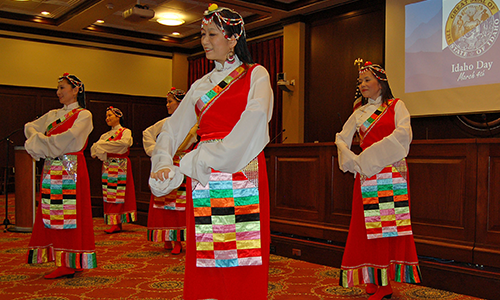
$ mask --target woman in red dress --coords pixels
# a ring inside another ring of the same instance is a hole
[[[152,192],[157,196],[165,195],[182,184],[183,176],[187,175],[187,241],[184,289],[184,299],[215,299],[262,300],[267,299],[270,236],[269,219],[269,194],[265,160],[263,150],[269,141],[268,124],[272,116],[273,98],[269,75],[265,68],[253,63],[247,47],[242,17],[235,11],[212,4],[206,12],[202,22],[201,40],[207,59],[215,61],[215,68],[192,85],[176,112],[166,121],[158,138],[152,158],[152,173],[149,181]],[[182,158],[179,167],[175,166],[172,159],[178,147],[195,124],[199,125],[200,144]]]
[[[353,194],[352,214],[348,237],[342,262],[340,284],[347,287],[365,283],[367,293],[373,295],[368,299],[373,300],[392,297],[391,279],[399,282],[420,283],[420,273],[410,220],[409,181],[406,160],[412,138],[410,115],[403,102],[393,97],[384,69],[368,62],[359,70],[359,88],[364,98],[363,105],[356,109],[344,125],[342,131],[337,134],[335,143],[338,149],[339,165],[344,172],[353,172],[356,176]],[[358,156],[350,150],[353,137],[356,132],[359,133],[362,152]]]
[[[111,106],[106,109],[106,121],[111,130],[103,134],[97,142],[95,142],[91,148],[91,157],[96,157],[103,161],[102,174],[102,182],[104,206],[104,219],[106,224],[112,226],[104,232],[110,234],[122,231],[122,224],[136,221],[137,215],[135,192],[131,163],[128,156],[130,147],[133,143],[131,130],[122,126],[124,118],[121,110]]]
[[[86,110],[84,84],[74,75],[66,73],[58,80],[57,96],[64,108],[52,110],[36,120],[25,125],[25,134],[27,139],[25,143],[25,150],[36,160],[45,159],[41,182],[41,196],[39,200],[34,226],[29,244],[28,263],[32,264],[54,261],[58,269],[44,276],[47,280],[62,277],[73,277],[75,272],[96,267],[96,260],[89,180],[85,158],[83,152],[87,144],[88,136],[93,129],[91,112]]]
[[[164,241],[164,248],[171,251],[172,255],[177,255],[181,253],[182,249],[182,245],[181,241],[185,241],[186,219],[185,206],[186,208],[186,188],[185,181],[179,188],[162,197],[157,197],[152,194],[148,213],[147,235],[148,241],[160,242]],[[151,156],[156,144],[156,139],[167,119],[163,119],[143,131],[143,143],[146,154]],[[188,152],[197,139],[196,132],[197,127],[193,127],[188,135],[178,149],[173,159],[175,165],[178,166],[180,158]],[[168,114],[172,115],[180,104],[186,93],[182,90],[173,87],[167,95],[167,106]]]

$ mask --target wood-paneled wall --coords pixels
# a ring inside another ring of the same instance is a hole
[[[98,140],[101,135],[110,129],[105,120],[105,111],[108,106],[112,106],[120,108],[124,114],[127,128],[131,129],[134,141],[130,156],[137,189],[138,205],[142,211],[147,213],[147,205],[149,201],[149,190],[145,176],[149,177],[150,161],[142,148],[142,131],[159,120],[167,117],[166,98],[135,96],[102,93],[86,92],[87,106],[93,116],[93,130],[89,137],[88,145],[85,151],[89,173],[91,186],[92,203],[94,216],[102,216],[101,161],[90,157],[90,146]],[[2,122],[0,129],[0,137],[4,137],[15,130],[21,129],[11,136],[10,153],[9,157],[10,165],[14,165],[14,152],[13,147],[24,145],[25,138],[23,129],[24,124],[53,109],[62,107],[56,95],[56,89],[50,89],[8,86],[0,86],[0,110]],[[0,155],[0,166],[4,166],[6,162],[6,155]],[[144,225],[146,217],[143,213],[139,213],[139,219]],[[42,166],[40,161],[37,165],[39,173]],[[0,148],[0,153],[5,153],[5,148]]]
[[[500,139],[462,139],[458,140],[417,140],[411,144],[408,160],[412,224],[418,255],[456,263],[482,266],[498,271],[489,271],[489,275],[500,279]],[[344,173],[338,168],[337,151],[334,143],[311,143],[313,144],[270,145],[265,149],[271,193],[271,229],[273,233],[273,242],[279,254],[293,256],[289,248],[302,249],[302,258],[321,263],[329,262],[338,267],[347,236],[350,219],[354,176],[350,173]],[[424,275],[424,284],[436,284],[427,280]],[[458,266],[453,272],[461,272]],[[456,288],[447,286],[450,291]],[[317,253],[324,254],[314,258]]]
[[[383,64],[384,60],[385,26],[385,1],[376,0],[372,1],[359,1],[330,10],[308,16],[306,51],[306,79],[304,127],[304,142],[325,142],[334,141],[335,133],[340,131],[344,123],[352,112],[352,106],[357,82],[358,70],[354,63],[357,58]]]

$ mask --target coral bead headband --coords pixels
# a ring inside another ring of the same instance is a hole
[[[66,79],[74,86],[79,88],[79,93],[82,93],[83,91],[83,84],[79,78],[72,74],[66,73],[64,73],[60,78],[59,76],[58,82],[60,82],[64,79]]]
[[[123,114],[121,110],[117,108],[112,107],[114,106],[109,106],[106,110],[106,111],[110,111],[118,117],[120,118],[123,117]]]
[[[365,72],[370,71],[378,80],[387,81],[388,81],[387,76],[385,71],[381,66],[376,64],[372,64],[371,62],[367,61],[364,66],[359,71],[359,73],[360,75]]]
[[[236,26],[240,25],[240,33],[234,33],[237,41],[243,34],[245,37],[244,23],[243,19],[240,14],[233,10],[225,7],[218,8],[217,4],[210,4],[208,10],[204,11],[204,16],[201,27],[208,25],[213,22],[214,16],[217,17],[218,23],[216,21],[216,25],[219,30],[221,30],[224,36],[228,41],[232,37],[227,35],[223,25],[224,24],[231,26]],[[220,13],[225,10],[237,15],[240,18],[233,18],[223,17]]]

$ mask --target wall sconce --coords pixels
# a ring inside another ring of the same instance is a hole
[[[279,88],[283,91],[288,92],[293,92],[295,87],[295,80],[291,80],[290,83],[287,79],[286,81],[286,73],[278,73],[277,76],[277,84]]]

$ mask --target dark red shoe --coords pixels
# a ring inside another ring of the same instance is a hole
[[[389,285],[385,286],[379,286],[375,294],[374,294],[367,299],[369,300],[375,300],[390,299],[392,296],[393,292],[392,288],[389,283]]]
[[[58,267],[57,269],[50,273],[44,276],[45,279],[53,279],[66,277],[67,278],[73,278],[75,273],[75,269],[70,268],[66,267]]]
[[[164,249],[169,250],[171,250],[173,248],[172,243],[171,241],[165,241],[164,244]]]
[[[121,231],[122,229],[122,227],[121,223],[117,225],[112,225],[112,227],[104,231],[105,233],[110,234],[117,233]]]
[[[366,293],[370,295],[372,295],[376,293],[377,292],[378,286],[377,285],[372,283],[368,283],[366,287]]]
[[[177,255],[181,253],[182,251],[182,243],[179,241],[174,241],[174,246],[172,251],[171,252],[173,255]]]

